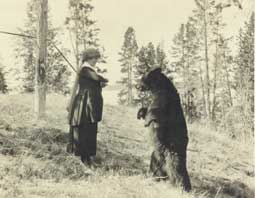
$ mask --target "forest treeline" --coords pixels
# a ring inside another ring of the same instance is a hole
[[[254,11],[240,28],[238,36],[234,35],[228,37],[224,34],[226,25],[223,20],[224,14],[224,9],[230,6],[222,3],[217,3],[213,0],[195,0],[196,6],[192,13],[184,24],[180,24],[179,30],[175,35],[172,44],[169,48],[170,53],[168,57],[161,45],[154,46],[151,42],[144,46],[138,46],[134,28],[130,27],[126,31],[122,48],[119,54],[120,56],[121,70],[123,77],[119,83],[123,85],[122,89],[119,93],[119,98],[120,104],[133,105],[140,103],[148,98],[145,94],[138,91],[135,87],[139,86],[139,80],[143,74],[152,67],[159,66],[165,73],[175,84],[178,89],[181,96],[182,103],[186,117],[189,122],[198,121],[203,121],[212,126],[217,126],[217,129],[226,131],[233,137],[242,136],[247,138],[253,135],[254,107]]]
[[[231,137],[253,135],[254,105],[254,12],[250,13],[240,30],[238,35],[224,35],[226,25],[224,21],[224,11],[230,7],[237,5],[236,10],[243,7],[239,4],[225,4],[219,0],[194,0],[196,6],[192,13],[187,19],[185,23],[181,24],[173,39],[167,49],[167,54],[161,44],[156,45],[151,42],[140,47],[136,38],[136,30],[129,26],[123,36],[123,44],[119,52],[119,64],[122,75],[120,82],[122,88],[118,96],[121,105],[137,105],[147,102],[148,94],[140,92],[135,88],[139,86],[141,76],[151,68],[156,66],[161,67],[163,71],[174,83],[178,89],[186,117],[189,122],[204,121],[222,130],[228,131]],[[92,16],[94,10],[93,1],[89,0],[68,0],[68,14],[63,22],[65,26],[61,28],[53,27],[51,13],[49,9],[48,26],[48,50],[46,72],[47,92],[69,93],[69,84],[71,72],[63,58],[54,47],[55,44],[60,48],[64,55],[71,55],[78,69],[81,52],[89,47],[98,48],[103,55],[101,61],[108,61],[104,54],[104,49],[97,36],[100,30]],[[36,40],[25,37],[16,37],[15,42],[15,60],[22,66],[16,70],[16,76],[22,83],[22,92],[34,92],[35,70],[37,47]],[[28,35],[37,35],[37,14],[36,7],[37,1],[31,0],[27,3],[25,26],[18,28],[18,32]],[[0,90],[4,93],[8,93],[8,86],[5,75],[4,67],[0,64]],[[68,34],[72,45],[71,49],[65,48],[60,38],[64,32]],[[101,72],[107,71],[101,68]],[[240,2],[236,0],[232,2]]]
[[[48,12],[47,57],[46,74],[46,82],[47,92],[68,93],[70,92],[69,84],[71,73],[71,71],[66,62],[56,48],[55,45],[60,49],[64,56],[71,57],[75,62],[74,67],[77,69],[80,63],[80,56],[83,50],[89,47],[98,48],[101,52],[102,56],[101,61],[104,61],[104,49],[99,43],[98,34],[100,29],[97,27],[96,22],[91,16],[94,9],[91,0],[68,0],[68,14],[63,22],[64,26],[60,28],[53,25],[52,20],[52,13],[49,7]],[[35,76],[35,67],[38,50],[37,40],[26,37],[15,37],[14,57],[16,62],[20,67],[15,69],[15,77],[22,85],[21,91],[28,92],[34,92]],[[38,0],[31,0],[27,3],[26,16],[23,27],[17,28],[17,32],[22,34],[36,37],[38,26]],[[61,37],[64,33],[68,34],[72,45],[72,49],[67,49],[62,42]],[[4,84],[7,89],[6,81],[1,81],[0,84]],[[101,68],[100,72],[105,72],[105,70]]]

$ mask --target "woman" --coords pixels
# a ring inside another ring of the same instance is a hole
[[[81,160],[84,164],[89,165],[93,164],[93,159],[96,154],[97,138],[97,126],[98,122],[102,120],[103,103],[102,92],[102,87],[106,86],[108,80],[97,74],[95,67],[97,62],[100,57],[100,52],[93,48],[85,50],[82,57],[82,63],[81,67],[78,72],[72,92],[71,99],[68,108],[69,113],[70,135],[71,144],[70,144],[68,149],[70,152],[70,146],[72,147],[71,151],[75,153],[75,155],[80,156]]]

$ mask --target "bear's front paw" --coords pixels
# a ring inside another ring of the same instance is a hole
[[[137,115],[137,119],[142,119],[140,118],[144,119],[146,115],[147,111],[147,108],[143,107],[139,109]]]

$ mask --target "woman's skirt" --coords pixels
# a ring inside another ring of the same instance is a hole
[[[73,144],[71,149],[74,154],[78,156],[85,157],[95,156],[96,155],[97,143],[97,123],[87,123],[77,127],[71,126],[70,133],[70,143]]]

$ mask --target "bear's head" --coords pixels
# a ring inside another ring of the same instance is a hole
[[[149,90],[153,92],[153,91],[162,90],[171,90],[175,89],[172,83],[168,77],[164,74],[162,73],[162,69],[158,67],[152,69],[142,76],[140,83],[140,88],[139,86],[140,91],[147,91]]]

